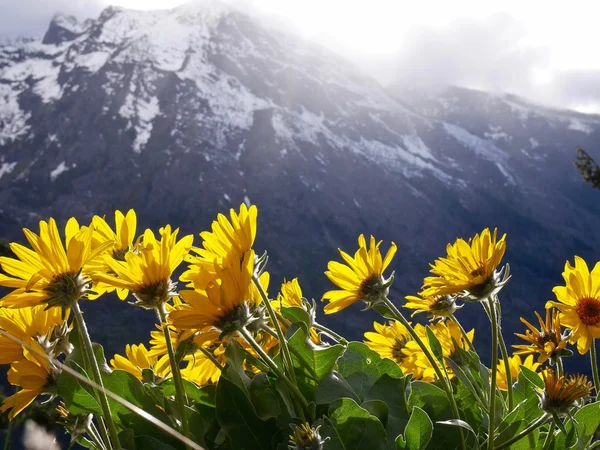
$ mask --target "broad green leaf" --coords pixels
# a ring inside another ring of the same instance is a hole
[[[444,391],[433,384],[420,381],[415,381],[411,383],[411,392],[408,401],[409,408],[417,407],[426,412],[429,417],[433,422],[449,420],[454,418],[448,399]],[[435,449],[458,448],[460,444],[460,433],[458,429],[440,425],[435,425],[430,443],[428,448]]]
[[[374,416],[377,417],[384,427],[386,427],[389,415],[389,409],[386,403],[381,400],[370,400],[362,403],[360,406]]]
[[[589,445],[600,424],[600,403],[595,402],[587,405],[575,413],[574,417],[576,421],[577,436],[577,440],[572,449],[582,450],[588,448]]]
[[[318,404],[328,404],[340,398],[344,397],[351,398],[358,402],[361,400],[348,383],[337,371],[334,370],[326,375],[315,391],[315,402]]]
[[[388,410],[387,422],[385,426],[389,441],[394,442],[399,435],[403,433],[410,416],[407,403],[407,386],[411,376],[407,376],[400,378],[394,378],[387,374],[383,374],[373,385],[365,396],[365,401],[381,400],[386,403]]]
[[[245,352],[240,343],[235,340],[231,340],[227,346],[225,353],[227,357],[227,364],[226,368],[229,381],[233,383],[243,390],[248,396],[248,388],[251,381],[244,369]]]
[[[378,379],[385,373],[392,377],[400,378],[404,375],[396,363],[391,360],[382,358],[374,351],[370,349],[364,344],[357,342],[350,342],[347,347],[344,353],[338,360],[338,371],[352,389],[354,393],[354,397],[359,399],[362,403],[364,397]]]
[[[150,436],[135,436],[135,444],[137,449],[150,450],[176,450],[176,448]]]
[[[260,373],[253,378],[249,390],[250,394],[250,398],[255,409],[258,417],[264,420],[271,418],[278,418],[282,413],[279,396],[272,389],[266,374]]]
[[[430,327],[431,326],[426,326],[426,331],[429,343],[433,353],[435,357],[440,363],[444,364],[443,350],[441,345],[437,337],[433,332]]]
[[[413,410],[405,430],[404,436],[408,449],[415,450],[422,450],[426,448],[433,434],[433,424],[427,413],[418,407],[414,406]]]
[[[288,339],[288,345],[292,351],[292,360],[297,371],[305,373],[308,378],[315,377],[317,382],[322,381],[327,374],[331,371],[343,350],[343,346],[339,344],[327,347],[319,348],[309,341],[305,329],[300,328]]]
[[[332,442],[326,444],[326,449],[361,450],[367,449],[372,450],[388,450],[388,443],[385,430],[381,422],[351,399],[340,399],[331,404],[329,410],[329,416],[331,421],[329,427],[322,427],[323,436],[329,436]]]
[[[217,385],[216,396],[216,413],[217,419],[229,439],[232,448],[242,450],[266,450],[271,448],[271,438],[277,431],[274,418],[266,421],[260,419],[257,415],[252,403],[243,388],[229,380],[229,374],[235,370],[229,367],[224,372]],[[237,377],[234,373],[232,376]]]
[[[280,309],[283,317],[290,321],[292,324],[297,323],[302,323],[306,326],[307,331],[310,326],[310,318],[309,313],[302,308],[298,307],[284,307]]]

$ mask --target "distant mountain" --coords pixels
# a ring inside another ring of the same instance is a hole
[[[418,290],[431,262],[458,236],[467,237],[489,225],[508,233],[508,254],[515,277],[502,295],[507,335],[522,328],[517,315],[533,316],[532,307],[541,311],[567,260],[576,253],[593,260],[600,245],[598,193],[583,183],[571,165],[577,145],[592,149],[600,139],[600,117],[543,109],[518,99],[453,88],[436,95],[384,88],[355,67],[322,48],[263,25],[254,18],[215,1],[204,0],[166,11],[141,12],[109,7],[95,20],[81,21],[56,15],[43,40],[0,46],[0,237],[22,240],[21,226],[36,228],[38,219],[53,216],[63,221],[73,214],[84,222],[94,214],[112,214],[113,209],[137,208],[140,224],[154,228],[168,222],[197,235],[219,212],[249,201],[259,206],[259,237],[256,248],[270,252],[269,268],[274,275],[270,293],[275,294],[283,277],[299,276],[307,297],[319,298],[330,286],[323,274],[328,260],[338,258],[337,246],[353,252],[360,232],[399,244],[393,299],[401,305],[403,297]],[[123,343],[144,340],[153,317],[110,298],[84,305],[92,318],[92,332],[114,350],[122,350]],[[378,319],[376,313],[359,313],[357,307],[323,320],[356,340]],[[472,305],[460,311],[466,327],[479,326],[476,342],[488,342],[487,320],[479,307]]]

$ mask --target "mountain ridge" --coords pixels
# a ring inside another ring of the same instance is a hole
[[[433,261],[456,236],[468,237],[489,225],[510,233],[507,256],[515,276],[503,294],[504,303],[516,313],[532,317],[531,302],[541,311],[554,283],[560,285],[563,262],[577,253],[591,258],[600,243],[600,237],[594,231],[600,212],[592,190],[583,183],[571,165],[576,146],[591,147],[600,136],[600,120],[593,116],[579,128],[559,116],[520,109],[497,99],[452,89],[432,97],[388,90],[347,61],[318,46],[279,31],[268,29],[246,14],[220,8],[217,2],[204,2],[164,11],[143,12],[112,8],[104,10],[98,19],[79,24],[56,15],[43,40],[0,47],[0,236],[22,241],[21,227],[36,228],[38,219],[54,216],[62,223],[73,214],[81,221],[119,209],[136,208],[141,226],[157,227],[169,222],[194,235],[208,227],[216,214],[247,201],[260,206],[257,249],[269,251],[274,281],[299,275],[307,296],[318,298],[329,286],[323,274],[328,260],[337,259],[336,247],[352,251],[360,232],[399,244],[393,300],[401,304],[403,296],[415,293]],[[127,342],[142,338],[134,325],[152,319],[115,301],[89,302],[90,310],[116,317],[122,313],[132,326],[123,331],[123,321],[90,325],[102,341],[118,331]],[[357,340],[379,318],[373,313],[354,314],[350,311],[325,320]],[[483,331],[487,320],[482,314],[469,313],[468,319]],[[482,343],[489,337],[479,332]]]

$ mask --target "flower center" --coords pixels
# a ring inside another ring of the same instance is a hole
[[[129,251],[129,247],[128,246],[121,249],[114,250],[112,255],[115,260],[121,261],[125,261],[125,256],[128,252]]]
[[[375,274],[370,277],[364,280],[361,284],[359,290],[360,295],[362,300],[366,302],[371,302],[375,303],[380,300],[381,295],[385,293],[385,289],[381,278],[379,275]]]
[[[576,311],[580,319],[584,324],[589,325],[598,325],[600,322],[600,301],[594,298],[589,297],[585,297],[578,300],[576,307]]]
[[[403,360],[406,356],[402,351],[406,346],[408,339],[395,337],[395,342],[391,350],[392,357],[399,365]]]
[[[136,300],[135,305],[148,309],[154,309],[167,301],[175,295],[175,284],[169,279],[165,280],[161,280],[149,285],[144,286],[134,293]]]
[[[470,273],[471,276],[475,278],[480,277],[482,277],[486,275],[486,270],[484,265],[482,264],[484,263],[480,263],[478,267]]]

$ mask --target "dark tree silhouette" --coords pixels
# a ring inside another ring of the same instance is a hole
[[[583,179],[594,187],[600,190],[600,168],[591,156],[581,148],[577,148],[577,156],[574,164],[577,169],[580,173]]]

